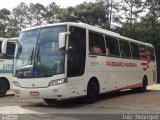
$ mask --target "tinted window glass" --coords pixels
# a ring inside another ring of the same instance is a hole
[[[154,49],[151,47],[147,47],[148,51],[148,54],[150,58],[150,60],[155,60]]]
[[[140,45],[140,56],[141,60],[147,60],[147,50],[146,46],[142,45]]]
[[[120,49],[121,57],[131,57],[130,48],[129,42],[127,41],[121,40],[119,41]]]
[[[70,29],[71,35],[70,33],[69,40],[68,57],[67,63],[68,65],[67,70],[68,74],[67,72],[68,77],[80,76],[83,75],[85,68],[85,64],[86,48],[86,29],[71,26]]]
[[[118,40],[115,38],[109,36],[105,36],[106,46],[106,54],[113,56],[119,56],[119,49]]]
[[[7,44],[6,54],[13,57],[15,49],[15,43],[9,42]]]
[[[4,59],[5,57],[1,52],[1,48],[0,50],[0,59]],[[2,41],[0,41],[0,49],[2,45]]]
[[[138,58],[136,59],[140,58],[140,55],[139,48],[138,44],[134,43],[130,43],[132,55],[133,58]]]
[[[2,45],[2,41],[0,41],[0,48],[1,48]],[[1,49],[0,50],[0,54],[1,53]]]
[[[105,46],[104,39],[103,35],[93,32],[89,32],[89,49],[90,53],[97,54],[105,54]]]

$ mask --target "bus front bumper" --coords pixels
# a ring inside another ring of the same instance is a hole
[[[65,99],[70,97],[67,89],[66,83],[63,83],[63,84],[52,86],[51,86],[44,88],[25,88],[13,86],[14,92],[16,98],[22,98],[37,99]]]

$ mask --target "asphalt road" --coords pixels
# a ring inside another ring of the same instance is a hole
[[[101,95],[98,99],[94,104],[84,104],[80,103],[76,100],[71,100],[59,102],[57,104],[51,105],[47,105],[43,100],[31,99],[16,99],[12,93],[13,92],[9,92],[7,96],[0,98],[0,120],[42,120],[40,119],[47,120],[101,120],[124,120],[134,119],[139,120],[139,119],[143,120],[145,116],[145,118],[155,120],[160,119],[160,85],[158,84],[148,87],[148,88],[147,92],[143,93],[136,93],[132,91],[124,91],[117,93],[113,93]],[[137,116],[140,115],[142,116]]]

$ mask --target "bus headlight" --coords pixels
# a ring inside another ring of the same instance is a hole
[[[49,84],[49,86],[52,86],[64,83],[67,81],[64,79],[60,79],[58,80],[52,80]]]
[[[16,81],[13,81],[13,85],[19,87],[21,87],[20,83]]]

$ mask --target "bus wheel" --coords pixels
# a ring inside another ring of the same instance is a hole
[[[2,97],[6,95],[7,89],[7,85],[5,81],[1,80],[0,81],[0,97]]]
[[[148,83],[147,77],[144,77],[143,80],[143,86],[139,88],[135,88],[134,91],[139,92],[146,92]]]
[[[88,84],[87,91],[87,95],[84,99],[84,101],[85,103],[90,104],[94,102],[95,102],[96,98],[97,99],[99,92],[99,87],[96,83],[95,81],[91,80]]]
[[[46,102],[44,103],[51,104],[55,104],[57,100],[55,99],[42,99]]]
[[[148,77],[144,77],[143,80],[143,85],[140,89],[141,92],[146,92],[148,83],[147,78]]]

